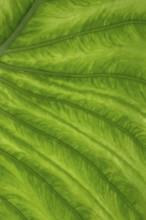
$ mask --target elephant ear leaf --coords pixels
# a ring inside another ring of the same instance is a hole
[[[5,220],[137,220],[146,220],[146,214],[146,0],[128,0],[22,0],[0,0],[0,152],[1,156],[0,163],[1,170],[0,189],[0,219]]]

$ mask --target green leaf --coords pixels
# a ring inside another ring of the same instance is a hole
[[[1,170],[0,193],[0,219],[5,220],[140,220],[146,220],[146,0],[140,0],[44,0],[0,0],[0,114],[0,151],[1,155],[0,164]]]

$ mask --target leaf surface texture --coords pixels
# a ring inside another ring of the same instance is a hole
[[[0,184],[0,220],[138,220],[146,220],[146,214],[146,0],[140,0],[27,0],[23,1],[17,0],[0,0],[0,147],[0,170],[1,175]]]

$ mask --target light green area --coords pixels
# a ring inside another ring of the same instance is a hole
[[[0,220],[134,220],[146,220],[146,0],[28,0],[0,0],[0,133],[0,151],[1,155],[0,162]]]

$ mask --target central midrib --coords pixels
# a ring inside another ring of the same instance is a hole
[[[0,48],[0,56],[2,56],[6,50],[17,37],[19,34],[23,29],[28,22],[30,18],[36,10],[39,5],[40,4],[42,0],[35,0],[35,1],[26,14],[23,18],[19,25],[18,26],[11,35],[3,44]]]

